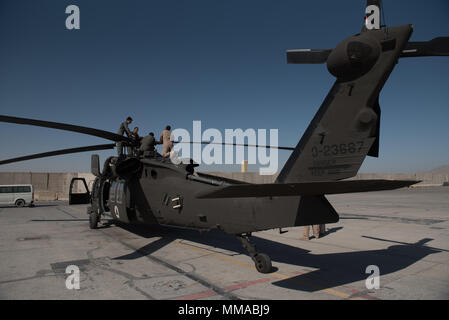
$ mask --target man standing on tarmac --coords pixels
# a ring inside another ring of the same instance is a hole
[[[131,133],[132,134],[128,127],[128,125],[132,123],[133,119],[130,117],[128,117],[125,122],[121,123],[120,127],[117,133],[119,135],[123,135],[126,131],[126,135],[129,137],[131,137]],[[123,155],[123,141],[117,142],[117,147],[118,157],[124,156]]]

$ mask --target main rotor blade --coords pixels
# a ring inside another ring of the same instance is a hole
[[[437,56],[449,56],[449,37],[439,37],[432,40],[424,42],[408,42],[405,49],[402,52],[400,57],[414,57]]]
[[[103,150],[112,149],[115,147],[115,144],[103,144],[101,145],[94,145],[82,147],[66,149],[59,150],[48,152],[36,154],[29,155],[0,161],[0,165],[2,165],[16,162],[28,160],[41,158],[67,154],[83,152],[99,150]]]
[[[290,147],[279,146],[259,145],[246,144],[228,143],[213,142],[203,141],[199,142],[183,141],[174,141],[174,143],[194,144],[202,144],[209,145],[207,144],[226,145],[238,146],[249,147],[264,148],[271,149],[288,150],[292,151],[296,148]]]
[[[128,142],[132,144],[133,142],[132,140],[124,136],[119,135],[111,132],[82,126],[78,126],[69,124],[46,121],[25,118],[13,117],[2,115],[0,115],[0,122],[4,122],[20,124],[31,125],[35,126],[51,128],[68,131],[76,132],[99,137],[117,142],[122,141]]]

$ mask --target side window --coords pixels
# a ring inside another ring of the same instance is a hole
[[[6,193],[6,187],[0,187],[0,193]]]
[[[31,192],[31,188],[28,186],[13,186],[12,188],[12,192],[17,193],[24,193]]]

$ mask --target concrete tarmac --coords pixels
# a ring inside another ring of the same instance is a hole
[[[184,300],[207,299],[449,299],[449,187],[432,187],[391,191],[327,196],[341,217],[338,223],[326,225],[327,232],[324,237],[307,241],[299,240],[303,233],[303,227],[288,228],[281,234],[276,230],[254,233],[253,239],[259,252],[267,253],[272,259],[274,271],[268,274],[257,273],[252,262],[235,237],[216,231],[201,233],[197,231],[160,227],[133,226],[107,223],[96,230],[89,229],[85,205],[68,206],[66,202],[37,203],[35,208],[0,207],[0,299],[177,299]],[[66,281],[72,279],[73,271],[67,270],[67,266],[77,266],[81,272],[79,289],[67,290]],[[367,278],[373,274],[367,271],[368,266],[376,266],[380,273],[378,289],[371,287],[375,282]]]

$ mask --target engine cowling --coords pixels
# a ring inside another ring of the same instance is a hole
[[[135,174],[140,171],[140,170],[142,166],[140,160],[136,158],[130,157],[132,158],[121,159],[116,162],[115,167],[115,171],[118,176],[123,179],[129,179]]]

